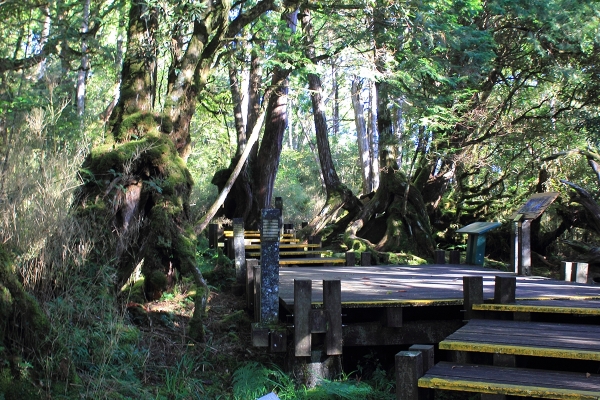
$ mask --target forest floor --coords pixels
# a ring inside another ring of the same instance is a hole
[[[282,372],[285,355],[272,353],[265,349],[252,346],[250,330],[253,320],[246,308],[245,296],[236,296],[227,284],[217,287],[210,286],[205,323],[206,339],[204,343],[193,342],[186,335],[186,329],[195,307],[190,294],[192,284],[179,283],[173,292],[164,294],[160,300],[128,306],[129,319],[137,325],[140,331],[140,348],[148,349],[141,382],[154,393],[176,393],[172,396],[167,395],[167,399],[244,399],[235,388],[235,372],[244,366],[260,364],[269,369]],[[380,386],[388,386],[373,399],[395,399],[394,390],[393,371],[386,371]],[[470,395],[455,393],[440,393],[435,398],[439,400],[470,400]],[[362,368],[359,364],[353,372],[343,378],[348,381],[357,383],[368,377],[356,372]],[[256,382],[254,394],[258,397],[267,394],[270,388],[260,386],[260,382]],[[222,270],[217,276],[211,276],[207,281],[232,281],[222,277],[228,273]],[[554,271],[536,267],[536,274],[551,277]],[[491,262],[496,269],[505,270],[505,265]],[[334,396],[317,398],[351,398]]]
[[[265,365],[280,364],[282,356],[275,356],[260,348],[251,346],[250,328],[252,322],[249,315],[245,310],[245,297],[234,295],[232,291],[226,288],[221,290],[212,289],[208,299],[205,326],[206,339],[204,343],[195,343],[186,336],[187,325],[193,313],[194,305],[184,287],[179,293],[163,295],[161,300],[147,303],[142,305],[146,312],[139,314],[145,318],[133,317],[141,332],[140,346],[147,349],[148,354],[142,380],[144,384],[150,386],[165,387],[166,391],[178,394],[174,398],[188,398],[215,399],[226,399],[233,398],[233,390],[232,375],[234,371],[250,361],[257,362]],[[130,315],[135,314],[130,308]]]

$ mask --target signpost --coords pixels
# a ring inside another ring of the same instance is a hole
[[[556,199],[560,194],[557,192],[550,192],[546,193],[540,193],[532,195],[523,206],[516,211],[511,217],[513,221],[513,239],[511,242],[511,264],[515,273],[519,275],[531,275],[531,221],[539,217]]]
[[[466,264],[473,265],[483,265],[484,261],[486,241],[486,234],[487,232],[500,226],[500,222],[475,222],[457,230],[456,233],[464,233],[468,234],[466,260]]]
[[[279,246],[281,222],[281,209],[273,208],[275,209],[263,209],[262,213],[260,265],[261,269],[261,289],[259,311],[260,309],[259,322],[263,324],[272,324],[278,322],[279,302]]]

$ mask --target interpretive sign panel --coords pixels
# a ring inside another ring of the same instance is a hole
[[[541,215],[556,199],[560,194],[557,192],[549,192],[547,193],[540,193],[532,195],[524,205],[515,212],[511,218],[512,220],[518,214],[522,214],[524,219],[535,219]]]
[[[456,233],[478,234],[482,234],[502,225],[498,222],[475,222],[457,230]]]

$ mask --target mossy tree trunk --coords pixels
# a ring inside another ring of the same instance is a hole
[[[88,178],[78,194],[75,206],[77,217],[97,221],[94,233],[97,240],[110,244],[110,254],[98,254],[99,262],[113,262],[117,269],[116,287],[123,285],[141,262],[147,299],[157,299],[172,283],[176,271],[194,278],[197,288],[196,305],[189,332],[191,338],[203,340],[202,320],[208,293],[207,285],[197,267],[195,259],[196,238],[189,208],[193,180],[184,162],[190,151],[190,122],[196,108],[198,97],[211,72],[216,56],[224,44],[244,26],[274,6],[274,1],[261,1],[230,21],[229,2],[210,2],[208,6],[192,10],[197,14],[193,24],[193,32],[183,52],[175,51],[168,77],[167,103],[164,112],[156,112],[154,106],[156,94],[156,57],[158,21],[158,10],[153,8],[144,0],[134,0],[131,5],[128,33],[127,53],[124,60],[120,99],[111,116],[111,134],[103,144],[94,148],[82,167]],[[173,43],[182,43],[185,27],[183,23],[173,29]]]
[[[0,360],[8,360],[12,364],[18,363],[19,357],[34,355],[45,355],[50,349],[51,338],[47,336],[50,331],[50,324],[46,315],[34,297],[25,291],[13,269],[13,263],[11,257],[0,244]],[[17,370],[17,365],[9,365],[12,369]],[[7,366],[1,365],[0,370]]]

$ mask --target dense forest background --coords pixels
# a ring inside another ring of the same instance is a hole
[[[508,263],[511,214],[535,192],[560,192],[558,200],[532,226],[533,263],[555,274],[562,259],[598,262],[600,211],[597,204],[600,179],[600,8],[597,2],[572,0],[336,1],[3,0],[0,7],[0,398],[69,396],[175,398],[158,388],[197,368],[185,351],[162,363],[168,373],[152,371],[154,381],[146,379],[150,345],[125,311],[130,303],[140,305],[178,295],[188,318],[183,341],[210,342],[208,305],[225,278],[226,258],[206,249],[204,230],[209,222],[241,217],[249,229],[258,225],[261,209],[271,206],[275,196],[283,197],[286,223],[310,222],[300,235],[322,235],[327,245],[340,250],[371,251],[377,263],[422,263],[431,260],[435,248],[462,249],[465,240],[454,231],[473,221],[500,221],[504,225],[487,240],[490,259]],[[201,380],[186,379],[194,388],[182,385],[177,393],[208,393]]]

